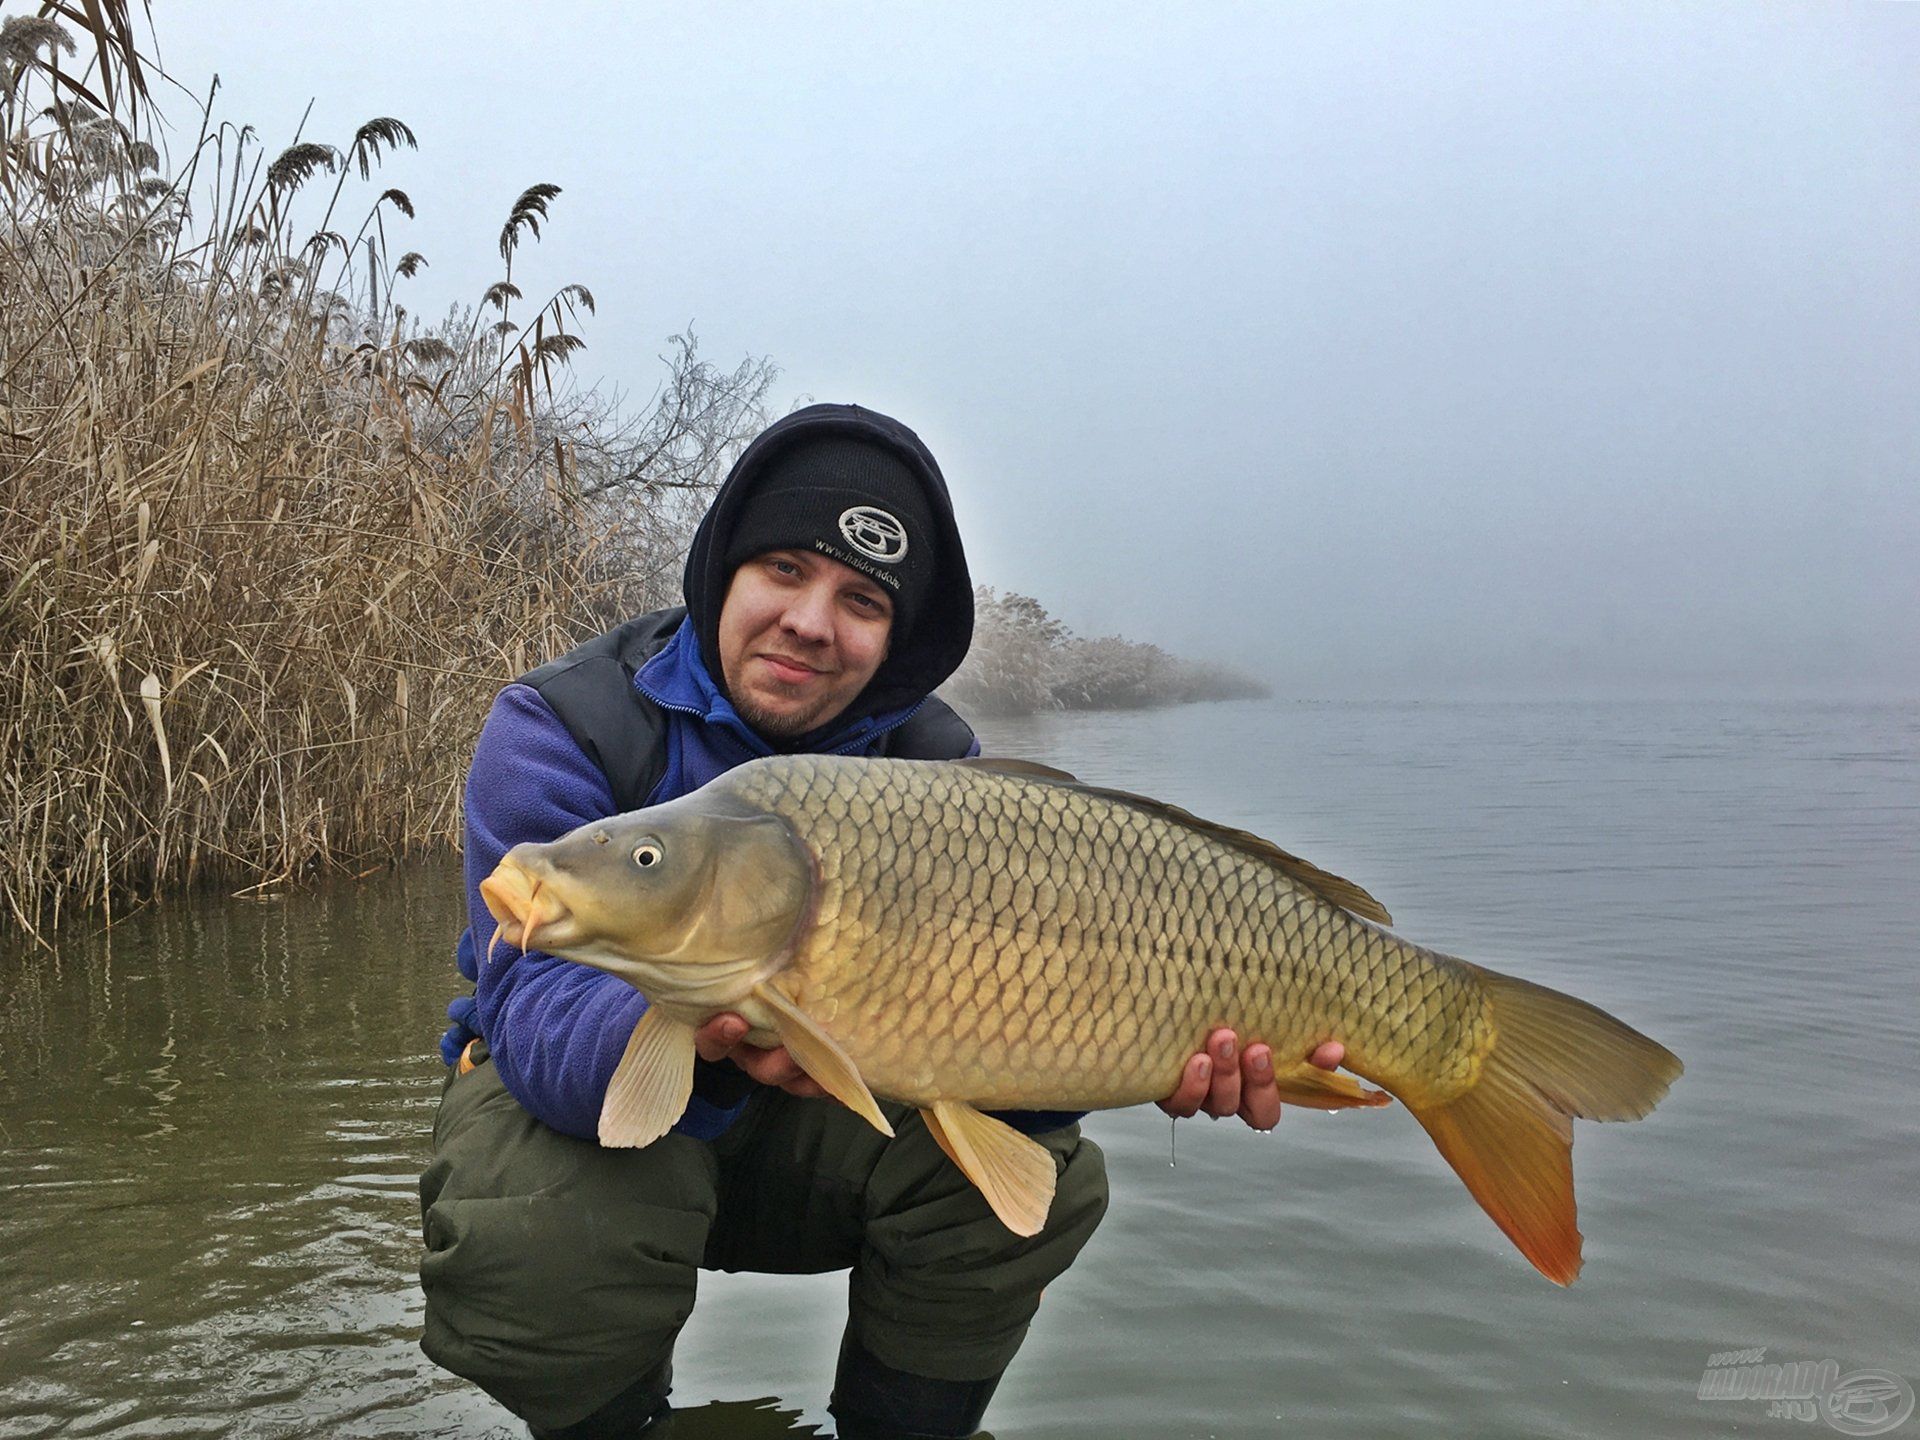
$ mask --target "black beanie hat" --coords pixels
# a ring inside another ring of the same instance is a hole
[[[723,557],[727,573],[753,556],[784,548],[821,554],[870,577],[891,596],[894,611],[893,644],[905,639],[923,608],[939,567],[939,537],[921,479],[895,450],[858,437],[832,434],[799,438],[774,455],[743,502]]]

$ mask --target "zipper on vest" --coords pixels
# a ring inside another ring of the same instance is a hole
[[[836,755],[849,755],[879,740],[910,721],[926,703],[925,696],[897,719],[865,736],[848,742],[825,753]]]
[[[876,742],[904,725],[913,718],[926,703],[928,696],[923,698],[883,727],[878,728],[866,735],[846,742],[822,753],[839,756],[850,755]],[[665,701],[646,687],[638,684],[636,679],[635,689],[661,710],[681,714],[710,725],[705,709]],[[743,721],[742,725],[763,747],[766,742]],[[768,748],[768,755],[783,753]]]

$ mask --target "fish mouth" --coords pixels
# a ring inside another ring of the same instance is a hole
[[[566,905],[546,882],[509,857],[502,860],[493,872],[480,882],[479,893],[498,924],[488,952],[489,961],[502,940],[524,952],[538,947],[542,933],[548,946],[565,939],[565,923],[572,918]]]

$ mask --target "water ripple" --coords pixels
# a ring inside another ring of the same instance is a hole
[[[1092,1118],[1114,1177],[1114,1208],[1083,1259],[1050,1292],[993,1412],[1003,1440],[1102,1435],[1257,1437],[1321,1431],[1372,1436],[1714,1436],[1770,1426],[1762,1410],[1694,1398],[1708,1355],[1746,1345],[1920,1378],[1920,1213],[1920,969],[1912,961],[1920,914],[1920,718],[1897,706],[1286,705],[1249,702],[1131,716],[1056,716],[987,726],[989,749],[1039,758],[1254,829],[1374,888],[1411,936],[1582,994],[1649,1029],[1685,1056],[1689,1075],[1647,1124],[1578,1127],[1576,1160],[1589,1267],[1571,1292],[1545,1285],[1496,1232],[1401,1109],[1334,1117],[1291,1112],[1274,1136],[1186,1121],[1168,1167],[1168,1122],[1149,1109]],[[442,1071],[435,1056],[460,900],[456,867],[438,865],[253,906],[186,902],[43,955],[0,958],[0,1440],[45,1436],[519,1436],[510,1416],[420,1356],[416,1187]],[[845,1278],[712,1276],[679,1351],[686,1436],[810,1435],[822,1427]]]

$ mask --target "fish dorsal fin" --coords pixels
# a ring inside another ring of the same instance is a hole
[[[1204,832],[1245,853],[1274,865],[1289,877],[1324,900],[1361,918],[1387,926],[1393,923],[1390,914],[1382,904],[1360,885],[1317,866],[1248,831],[1204,820],[1176,807],[1138,797],[1127,797],[1138,803],[1159,808]]]
[[[598,1137],[603,1147],[642,1148],[666,1133],[685,1111],[692,1088],[695,1051],[693,1027],[650,1005],[637,1023],[607,1089],[598,1123]]]
[[[978,756],[949,762],[984,771],[1063,784],[1078,784],[1077,777],[1068,772],[1033,761],[1008,757]]]
[[[1248,831],[1205,820],[1178,806],[1135,793],[1085,784],[1066,772],[1023,760],[979,757],[952,762],[991,772],[1070,786],[1082,792],[1155,814],[1206,834],[1238,850],[1274,866],[1324,900],[1361,918],[1391,926],[1391,917],[1383,905],[1360,886],[1279,848],[1269,841]]]
[[[935,1141],[980,1191],[995,1214],[1013,1233],[1028,1237],[1038,1234],[1045,1224],[1055,1192],[1057,1174],[1053,1153],[1006,1123],[962,1102],[941,1100],[921,1112]]]
[[[776,1034],[797,1064],[829,1093],[890,1138],[894,1132],[852,1059],[808,1014],[770,982],[755,987],[752,994],[774,1013]]]
[[[1362,887],[1290,853],[1252,832],[1206,820],[1180,807],[1137,794],[1082,785],[1082,790],[1132,807],[1163,816],[1204,833],[1241,852],[1272,865],[1322,899],[1357,916],[1386,926],[1393,923],[1385,907]]]

